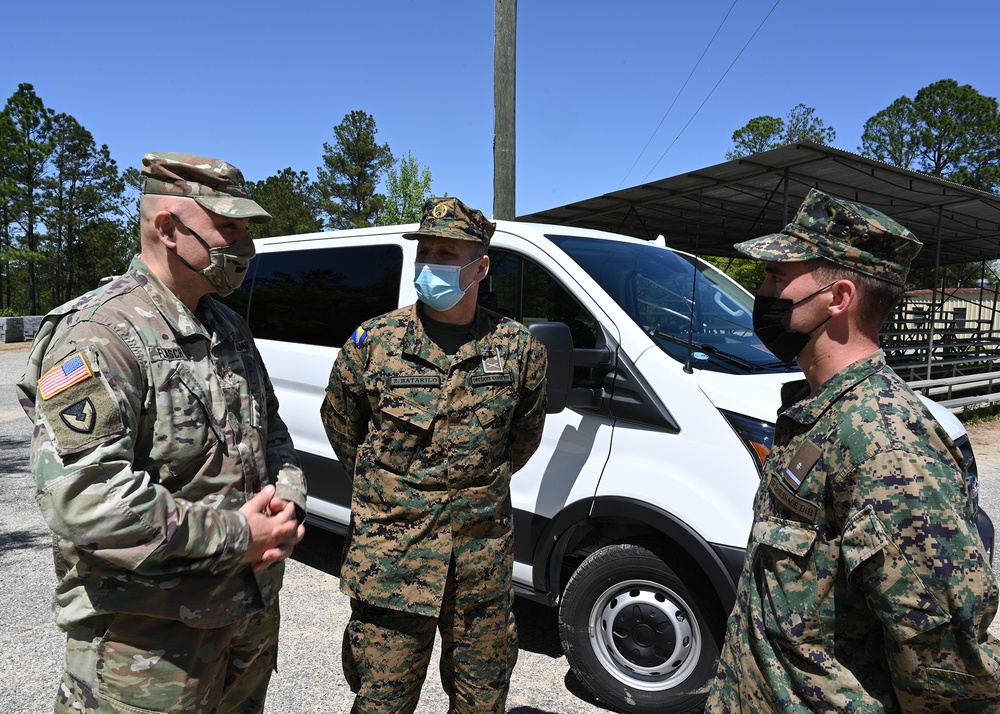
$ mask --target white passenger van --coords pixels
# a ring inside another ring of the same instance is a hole
[[[512,481],[515,534],[515,580],[518,594],[560,608],[560,633],[569,662],[581,681],[602,700],[630,712],[683,712],[700,704],[712,675],[743,562],[761,464],[771,442],[781,385],[802,375],[776,361],[751,331],[752,296],[720,271],[695,257],[649,242],[591,230],[500,221],[490,247],[490,272],[480,287],[480,303],[535,328],[550,348],[549,413],[539,450]],[[225,301],[248,317],[309,480],[309,523],[344,533],[349,520],[350,484],[328,443],[318,412],[336,352],[362,321],[417,300],[412,285],[416,243],[401,238],[413,225],[268,238],[257,241],[258,255],[242,288]],[[950,413],[938,407],[937,412],[975,467],[964,428]],[[560,323],[565,345],[552,340],[552,323]]]

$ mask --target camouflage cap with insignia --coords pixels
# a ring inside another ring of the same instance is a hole
[[[190,197],[208,211],[228,218],[247,219],[254,223],[267,223],[272,217],[262,207],[250,198],[243,175],[238,168],[222,160],[189,154],[170,152],[146,153],[142,158],[143,194],[158,194]]]
[[[462,201],[453,197],[439,198],[431,197],[424,204],[419,228],[417,232],[402,234],[405,239],[416,239],[422,236],[434,236],[482,243],[487,249],[496,227],[494,223],[486,219],[481,211],[466,206]]]
[[[799,209],[793,221],[779,232],[736,244],[735,249],[749,257],[768,262],[792,262],[823,258],[849,269],[898,285],[904,284],[912,261],[923,245],[908,229],[882,213],[861,204],[836,198],[811,188]]]

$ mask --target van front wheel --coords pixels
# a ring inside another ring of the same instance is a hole
[[[567,660],[578,678],[596,697],[626,712],[677,714],[698,710],[705,701],[719,653],[719,644],[713,636],[707,614],[699,605],[709,598],[696,599],[674,571],[652,550],[635,544],[620,544],[603,547],[586,558],[572,576],[564,592],[559,614],[560,633]]]

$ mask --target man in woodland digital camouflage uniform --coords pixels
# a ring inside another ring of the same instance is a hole
[[[279,622],[278,599],[284,563],[303,534],[305,483],[267,375],[245,321],[210,295],[226,295],[239,285],[255,250],[247,232],[248,222],[267,222],[271,217],[247,195],[242,173],[225,161],[183,154],[145,154],[140,212],[141,251],[123,276],[51,312],[42,322],[18,390],[22,406],[34,423],[32,462],[40,508],[55,537],[56,591],[53,614],[67,636],[65,669],[56,702],[56,712],[260,712],[276,660]]]
[[[540,443],[545,411],[546,352],[523,325],[477,306],[478,285],[490,269],[487,249],[496,226],[455,198],[431,199],[425,204],[419,230],[403,237],[418,240],[415,286],[420,302],[373,319],[357,328],[335,360],[321,413],[332,445],[353,484],[351,525],[341,572],[341,589],[351,597],[352,615],[343,640],[344,672],[355,695],[354,714],[414,712],[429,662],[437,627],[442,636],[441,677],[455,714],[502,713],[518,648],[512,610],[512,513],[509,488],[511,475],[526,463]]]
[[[755,501],[755,521],[718,671],[705,710],[708,714],[786,712],[1000,712],[1000,643],[986,631],[997,611],[998,589],[974,523],[973,503],[959,450],[907,385],[887,366],[878,341],[879,328],[902,295],[909,266],[922,244],[900,224],[873,209],[811,190],[792,223],[779,232],[736,245],[741,253],[766,262],[766,277],[754,304],[754,330],[777,358],[790,363],[796,357],[807,379],[785,385],[773,445]]]

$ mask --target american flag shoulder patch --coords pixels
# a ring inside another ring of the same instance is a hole
[[[44,401],[93,375],[81,352],[77,353],[47,372],[38,381],[39,394]]]

